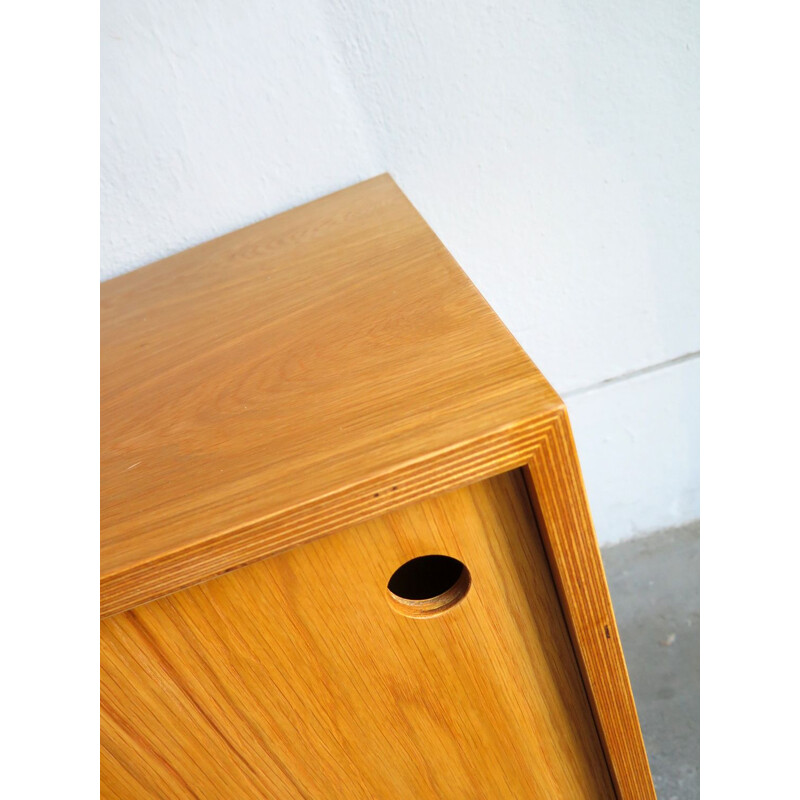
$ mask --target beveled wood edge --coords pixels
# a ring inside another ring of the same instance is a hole
[[[579,463],[566,408],[562,408],[551,420],[532,457],[523,470],[534,510],[601,741],[619,800],[657,800],[626,665],[589,509]]]
[[[201,542],[101,576],[100,617],[104,618],[152,601],[308,542],[429,497],[448,492],[520,467],[528,462],[551,426],[560,406],[554,403],[553,411],[504,427],[472,440],[468,440],[359,483],[346,486],[339,491],[238,529],[224,532]]]

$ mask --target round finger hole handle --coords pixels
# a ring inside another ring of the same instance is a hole
[[[440,614],[452,608],[466,596],[471,584],[470,574],[466,566],[459,560],[446,555],[427,555],[412,559],[399,567],[390,578],[387,588],[391,605],[399,613],[412,617],[422,617]]]

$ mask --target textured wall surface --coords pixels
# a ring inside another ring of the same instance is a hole
[[[104,0],[101,6],[102,279],[115,275],[384,171],[390,172],[569,405],[599,536],[604,543],[699,516],[698,481],[699,336],[698,11],[696,0],[608,1],[539,0],[408,2],[201,0],[191,2]]]

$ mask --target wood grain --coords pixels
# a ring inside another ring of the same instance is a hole
[[[416,500],[523,465],[529,459],[560,400],[390,177],[381,176],[109,281],[101,287],[101,614],[116,613]]]
[[[312,798],[316,800],[457,800],[487,798],[526,800],[608,800],[615,796],[521,473],[515,471],[389,514],[101,622],[102,675],[102,789],[104,798]],[[472,586],[460,602],[437,616],[415,620],[394,611],[386,583],[396,568],[413,557],[435,553],[449,555],[468,565]]]
[[[286,726],[285,707],[270,705],[253,683],[258,672],[240,638],[201,619],[234,621],[255,636],[224,593],[255,592],[262,616],[301,626],[303,647],[335,645],[307,632],[322,634],[324,612],[346,610],[323,597],[315,579],[307,600],[281,565],[352,555],[370,575],[407,551],[405,534],[391,527],[396,514],[415,516],[445,500],[430,498],[523,466],[582,676],[619,800],[649,800],[655,796],[564,405],[390,178],[382,176],[102,284],[101,371],[101,616],[118,615],[103,622],[104,711],[105,769],[121,796],[139,796],[143,786],[155,796],[194,796],[171,765],[174,754],[210,741],[227,752],[225,766],[209,765],[208,786],[218,786],[233,762],[250,764]],[[541,634],[524,609],[543,609],[527,587],[499,590],[525,570],[492,560],[497,606],[481,608],[493,636],[479,640],[451,622],[473,612],[473,595],[435,620],[405,619],[446,632],[424,644],[443,648],[450,658],[465,647],[484,648],[482,665],[515,662]],[[167,754],[162,761],[138,726],[141,715],[162,713],[174,722],[190,711],[203,733],[151,732]],[[255,743],[241,741],[242,733],[224,727],[253,720],[227,693],[253,693],[274,727]],[[502,705],[500,731],[545,715],[545,705],[577,703],[548,695],[536,709],[526,694],[520,712]],[[328,602],[315,623],[310,609],[301,623],[280,605],[289,598],[300,603]],[[275,787],[305,786],[305,780],[280,771],[289,750],[274,753]],[[368,628],[386,622],[387,604],[364,608],[357,624]],[[141,708],[126,708],[118,690],[143,691],[156,674],[163,683],[146,689]],[[441,546],[462,547],[440,510]],[[250,765],[243,798],[268,780]],[[586,714],[574,710],[574,736],[589,736]],[[398,628],[393,611],[392,637],[409,646],[411,629]],[[183,658],[204,676],[199,686],[180,670]],[[252,576],[273,579],[283,594],[270,595]],[[348,674],[342,660],[337,674],[343,687],[361,679]],[[535,695],[538,690],[523,668],[520,686]],[[204,717],[191,703],[196,696],[211,702]],[[444,714],[436,700],[427,700],[426,713]],[[308,668],[274,656],[286,670]],[[324,672],[316,672],[318,684],[330,693]],[[403,752],[417,754],[413,733]],[[516,766],[524,758],[506,742]],[[587,777],[560,777],[588,787]],[[564,693],[580,696],[573,681]],[[327,757],[316,741],[314,758]],[[270,613],[264,596],[278,603]],[[356,546],[353,529],[365,538]]]
[[[656,800],[655,792],[599,550],[588,506],[579,463],[567,413],[565,408],[553,421],[525,472],[541,533],[611,772],[619,800]]]

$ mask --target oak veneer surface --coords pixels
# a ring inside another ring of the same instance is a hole
[[[520,466],[527,462],[560,400],[390,177],[381,176],[106,282],[101,287],[101,613],[116,613],[415,500]]]
[[[458,800],[486,798],[525,800],[610,800],[614,792],[521,474],[517,470],[395,512],[102,621],[101,779],[104,798],[308,798],[315,800]],[[459,558],[470,571],[472,586],[459,604],[437,616],[421,619],[401,615],[390,605],[386,582],[397,567],[413,557],[436,553]]]

